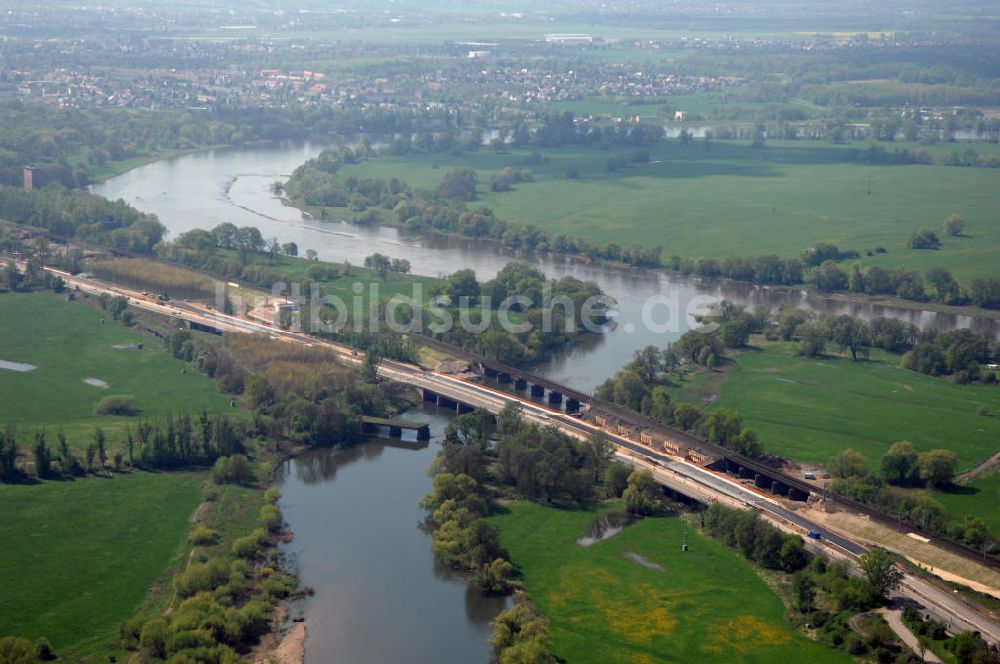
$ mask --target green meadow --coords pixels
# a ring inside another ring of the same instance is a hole
[[[713,141],[708,150],[700,140],[689,146],[674,140],[646,149],[651,161],[608,172],[607,158],[633,150],[603,150],[582,147],[539,149],[544,161],[529,165],[530,149],[499,153],[486,150],[459,155],[441,154],[375,157],[342,170],[343,176],[398,177],[416,188],[433,189],[451,167],[471,166],[479,175],[478,203],[490,207],[502,218],[536,225],[553,233],[578,236],[597,243],[661,245],[666,255],[701,257],[751,256],[768,253],[792,257],[816,242],[834,242],[842,249],[860,251],[862,266],[905,267],[922,270],[941,266],[964,281],[996,274],[995,259],[1000,249],[1000,208],[995,192],[1000,189],[1000,170],[929,165],[870,165],[846,161],[848,149],[867,149],[867,143],[836,145],[805,141],[769,141],[763,149],[754,149],[745,141]],[[937,251],[907,249],[905,243],[910,232],[924,227],[940,231],[944,218],[956,212],[968,221],[964,237],[943,237],[943,247]],[[496,193],[488,188],[494,173],[508,166],[531,169],[536,181],[516,185],[513,191]],[[930,147],[933,155],[966,149],[961,144]],[[884,246],[888,252],[865,258],[865,251]],[[981,153],[998,149],[979,142],[971,146]],[[885,144],[886,149],[921,147],[913,144]],[[566,177],[569,167],[579,170],[579,180]]]
[[[613,507],[565,510],[521,502],[489,520],[501,529],[501,541],[522,573],[529,596],[550,623],[552,653],[565,662],[662,662],[666,661],[753,662],[811,661],[815,663],[851,661],[848,656],[810,641],[787,624],[783,602],[741,557],[722,545],[688,530],[686,537],[691,550],[682,553],[684,522],[676,517],[649,518],[632,525],[614,537],[583,549],[574,541],[586,533],[588,524]]]
[[[334,268],[339,274],[330,280],[322,280],[322,293],[327,296],[338,297],[351,307],[353,297],[358,295],[354,285],[359,283],[363,285],[361,294],[363,305],[367,306],[371,298],[370,284],[377,284],[378,301],[385,302],[397,295],[413,297],[415,285],[420,284],[425,299],[433,287],[441,283],[440,279],[418,275],[390,273],[382,280],[374,270],[355,265],[350,266],[349,274],[343,274],[344,264],[314,261],[306,259],[281,255],[272,257],[260,254],[247,257],[250,264],[259,264],[277,274],[287,276],[292,279],[310,281],[308,275],[310,268],[317,266],[329,269]],[[229,254],[235,256],[235,252],[221,252]],[[390,252],[387,256],[394,258]]]
[[[874,467],[893,442],[909,439],[918,451],[941,448],[952,450],[959,458],[959,471],[969,468],[996,453],[1000,436],[1000,389],[980,384],[962,385],[899,368],[899,356],[873,350],[870,360],[853,362],[847,357],[832,355],[817,359],[796,357],[791,344],[777,343],[736,355],[736,368],[726,374],[713,407],[733,408],[743,415],[746,425],[758,432],[767,450],[792,459],[824,464],[848,446],[866,454]],[[978,413],[984,407],[992,416]]]
[[[49,639],[58,655],[73,661],[109,661],[108,656],[123,656],[117,645],[119,624],[139,611],[162,611],[171,596],[170,576],[186,549],[184,533],[191,527],[190,518],[201,500],[205,472],[138,472],[33,483],[0,484],[0,611],[0,634]],[[111,320],[98,308],[46,292],[0,294],[0,359],[37,365],[35,370],[23,373],[0,369],[0,424],[16,426],[22,448],[28,447],[34,429],[44,427],[51,445],[61,427],[73,445],[83,447],[99,424],[109,433],[112,454],[118,447],[116,436],[134,418],[94,416],[94,404],[105,394],[135,394],[143,418],[154,419],[170,413],[230,410],[229,397],[222,395],[213,381],[191,369],[165,351],[160,340]],[[219,532],[223,551],[254,522],[261,503],[259,490],[224,485],[213,490],[213,508],[207,511],[204,524]],[[82,382],[87,376],[102,379],[111,386],[105,390]],[[145,349],[115,348],[141,342]]]
[[[1000,473],[995,472],[991,475],[977,478],[965,484],[951,488],[945,491],[935,493],[934,498],[943,505],[952,514],[961,519],[968,515],[980,516],[987,523],[992,533],[1000,533],[1000,477]]]
[[[0,485],[0,543],[0,634],[20,636],[32,640],[45,636],[58,654],[91,648],[117,639],[119,622],[128,619],[144,601],[150,588],[166,567],[177,561],[190,517],[201,500],[200,485],[205,474],[184,472],[162,473],[139,472],[107,478],[90,477],[71,481],[49,481],[34,485]]]
[[[50,443],[54,443],[57,430],[63,427],[71,444],[80,447],[88,443],[95,426],[101,426],[109,433],[120,432],[132,418],[101,416],[94,415],[95,404],[106,395],[134,395],[142,417],[150,419],[183,412],[218,411],[229,409],[229,397],[221,394],[213,381],[191,369],[165,351],[161,339],[124,326],[99,309],[49,293],[7,293],[0,295],[0,359],[34,365],[36,369],[24,372],[0,369],[0,425],[15,425],[23,445],[35,429],[44,427]],[[88,377],[105,382],[108,388],[98,387],[84,382]],[[143,343],[143,349],[115,348],[139,343]]]

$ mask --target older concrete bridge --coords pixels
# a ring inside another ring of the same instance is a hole
[[[380,375],[405,382],[425,391],[423,398],[450,399],[457,411],[480,408],[496,413],[510,400],[517,400],[532,421],[553,425],[576,436],[590,436],[597,430],[606,430],[620,451],[626,451],[665,472],[669,471],[682,478],[672,481],[674,488],[697,499],[711,499],[712,495],[747,501],[763,498],[752,505],[801,529],[822,529],[799,514],[781,507],[778,501],[763,497],[767,479],[771,479],[771,492],[806,495],[815,489],[803,480],[637,414],[524,371],[480,358],[482,378],[475,383],[387,359],[378,365]],[[207,325],[226,333],[260,332],[299,343],[322,344],[339,355],[346,364],[360,365],[362,358],[355,349],[322,339],[231,316],[193,304],[177,302],[151,302],[121,287],[47,268],[63,277],[70,286],[86,292],[127,296],[135,306],[164,315]],[[909,574],[904,583],[905,595],[921,603],[928,601],[936,608],[939,618],[952,620],[963,629],[978,629],[993,642],[1000,642],[1000,626],[991,618],[957,600],[945,590]],[[581,405],[578,412],[565,413],[501,389],[502,373],[506,373],[516,390],[519,377],[525,390],[531,385],[541,386],[543,396],[556,391],[550,402],[554,406],[571,397]],[[896,529],[896,515],[886,515],[854,501],[831,495],[835,501]],[[982,553],[937,537],[935,544],[978,562]],[[863,549],[855,542],[824,530],[822,539],[855,553]],[[724,474],[753,480],[760,488],[749,487]],[[488,384],[487,367],[496,372],[497,390]],[[470,357],[468,352],[455,348],[446,351],[458,357]],[[990,557],[985,563],[995,568],[999,562]],[[674,449],[684,451],[688,459],[684,461]],[[692,481],[700,486],[692,490]]]
[[[548,407],[563,410],[575,419],[583,420],[621,439],[631,440],[675,458],[684,458],[698,465],[753,485],[757,490],[796,501],[806,501],[823,493],[823,488],[756,459],[751,458],[618,405],[607,402],[539,375],[436,340],[420,336],[420,341],[433,348],[464,359],[480,374],[483,386],[488,388],[493,384],[498,389],[523,398],[524,391],[534,398],[548,403]],[[916,533],[934,541],[936,545],[966,558],[1000,569],[1000,561],[989,556],[985,561],[980,551],[907,524],[900,524],[898,517],[832,492],[826,492],[825,498],[858,513],[866,514],[873,520],[894,530]],[[451,401],[459,413],[471,408]],[[434,401],[437,397],[432,388],[430,396],[425,390],[425,399]]]

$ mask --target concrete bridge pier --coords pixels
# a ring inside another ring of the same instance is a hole
[[[794,488],[790,488],[788,496],[790,500],[803,501],[808,501],[810,493]]]

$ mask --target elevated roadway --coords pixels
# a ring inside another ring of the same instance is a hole
[[[481,408],[497,414],[510,401],[519,403],[525,420],[544,426],[551,426],[581,439],[601,431],[631,463],[649,468],[660,481],[670,488],[702,502],[723,502],[758,509],[763,517],[784,529],[804,533],[815,530],[822,538],[810,545],[822,544],[836,558],[852,561],[865,552],[865,547],[848,537],[830,530],[787,508],[772,495],[734,480],[726,475],[695,465],[680,457],[663,452],[585,420],[579,413],[568,413],[556,407],[543,405],[522,396],[394,360],[384,360],[377,371],[383,377],[412,385],[470,408]],[[322,347],[334,353],[346,364],[359,365],[363,360],[363,354],[345,345],[225,314],[201,304],[158,300],[141,293],[98,280],[76,276],[57,270],[49,270],[62,276],[69,287],[88,293],[128,297],[131,306],[181,320],[206,326],[225,332],[266,334],[283,341]],[[955,595],[924,579],[907,572],[899,595],[921,605],[925,610],[951,626],[953,631],[970,630],[980,632],[989,642],[1000,643],[1000,623]]]

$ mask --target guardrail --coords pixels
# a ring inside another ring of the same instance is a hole
[[[705,439],[662,423],[625,407],[602,400],[528,371],[490,359],[472,351],[422,335],[414,335],[419,342],[436,349],[463,358],[468,358],[471,363],[480,364],[542,386],[588,405],[590,414],[597,411],[614,416],[642,430],[658,433],[665,438],[730,461],[808,495],[818,492],[816,486],[761,462],[723,447]],[[901,523],[898,517],[861,502],[831,491],[826,491],[827,499],[864,515],[897,532],[912,532],[932,540],[938,547],[965,558],[994,569],[1000,568],[1000,559],[991,555],[984,556],[982,552],[948,538],[941,534],[927,531],[905,522]]]

